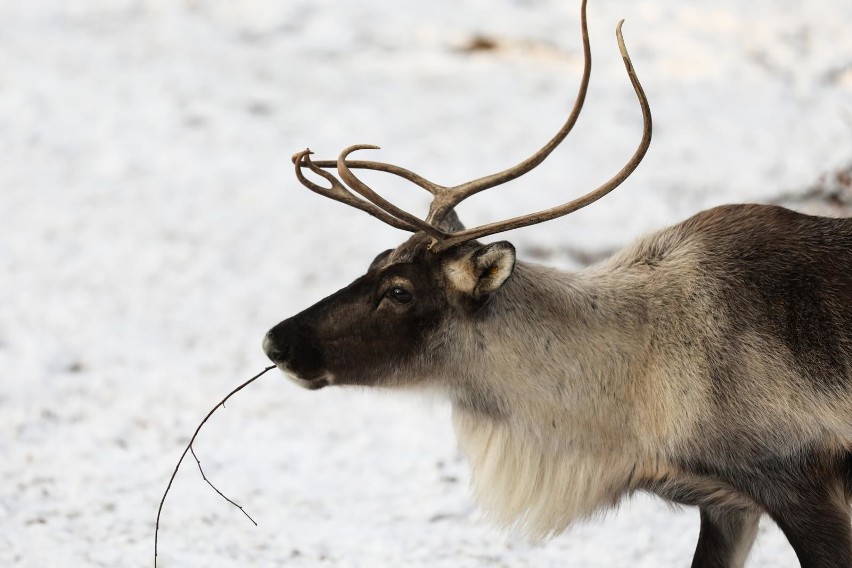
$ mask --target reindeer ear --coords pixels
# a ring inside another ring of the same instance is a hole
[[[444,265],[445,278],[450,287],[459,292],[474,299],[479,300],[500,288],[512,274],[515,263],[515,248],[508,242],[502,241],[486,245],[481,245],[470,243],[464,246],[464,251],[447,259]]]
[[[515,263],[516,255],[514,246],[505,240],[495,243],[484,245],[470,256],[470,268],[476,280],[472,293],[473,299],[479,299],[499,289],[512,274]]]

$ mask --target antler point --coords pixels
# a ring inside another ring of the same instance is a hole
[[[291,157],[291,162],[295,164],[300,162],[304,157],[314,154],[309,148],[305,148],[307,149],[294,153]]]

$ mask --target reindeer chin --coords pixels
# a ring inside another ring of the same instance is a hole
[[[334,377],[331,373],[325,372],[316,377],[308,378],[301,377],[284,365],[279,364],[277,367],[283,373],[285,377],[298,386],[307,390],[319,390],[325,387],[332,385]]]

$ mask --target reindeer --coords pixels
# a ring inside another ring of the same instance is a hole
[[[852,492],[852,220],[807,216],[773,205],[730,205],[710,209],[643,239],[596,265],[573,274],[517,260],[514,247],[505,241],[482,244],[479,238],[561,217],[594,202],[621,184],[638,166],[651,142],[651,111],[624,44],[619,22],[615,36],[643,114],[644,130],[636,153],[613,178],[584,196],[554,208],[474,228],[464,229],[453,209],[465,198],[523,175],[541,163],[568,134],[579,116],[589,82],[591,59],[584,0],[580,13],[585,66],[576,102],[565,124],[543,148],[513,168],[453,187],[440,186],[404,168],[381,162],[350,160],[350,153],[375,146],[358,145],[343,149],[336,161],[313,161],[309,149],[294,155],[296,177],[308,189],[362,210],[414,236],[396,248],[379,254],[363,276],[315,305],[273,327],[264,337],[264,350],[274,364],[303,388],[318,389],[335,384],[441,391],[449,398],[459,446],[471,463],[475,497],[498,522],[520,528],[533,539],[545,539],[641,490],[672,502],[700,508],[700,531],[692,567],[742,567],[755,538],[760,517],[765,513],[782,529],[804,568],[852,567],[852,533],[848,503]],[[432,193],[433,199],[425,221],[391,204],[353,174],[358,168],[395,174]],[[329,188],[305,178],[304,169],[328,181]]]

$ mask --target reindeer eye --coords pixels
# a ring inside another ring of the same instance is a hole
[[[388,295],[395,301],[403,304],[411,302],[413,298],[412,294],[403,288],[399,287],[394,287],[389,290]]]

